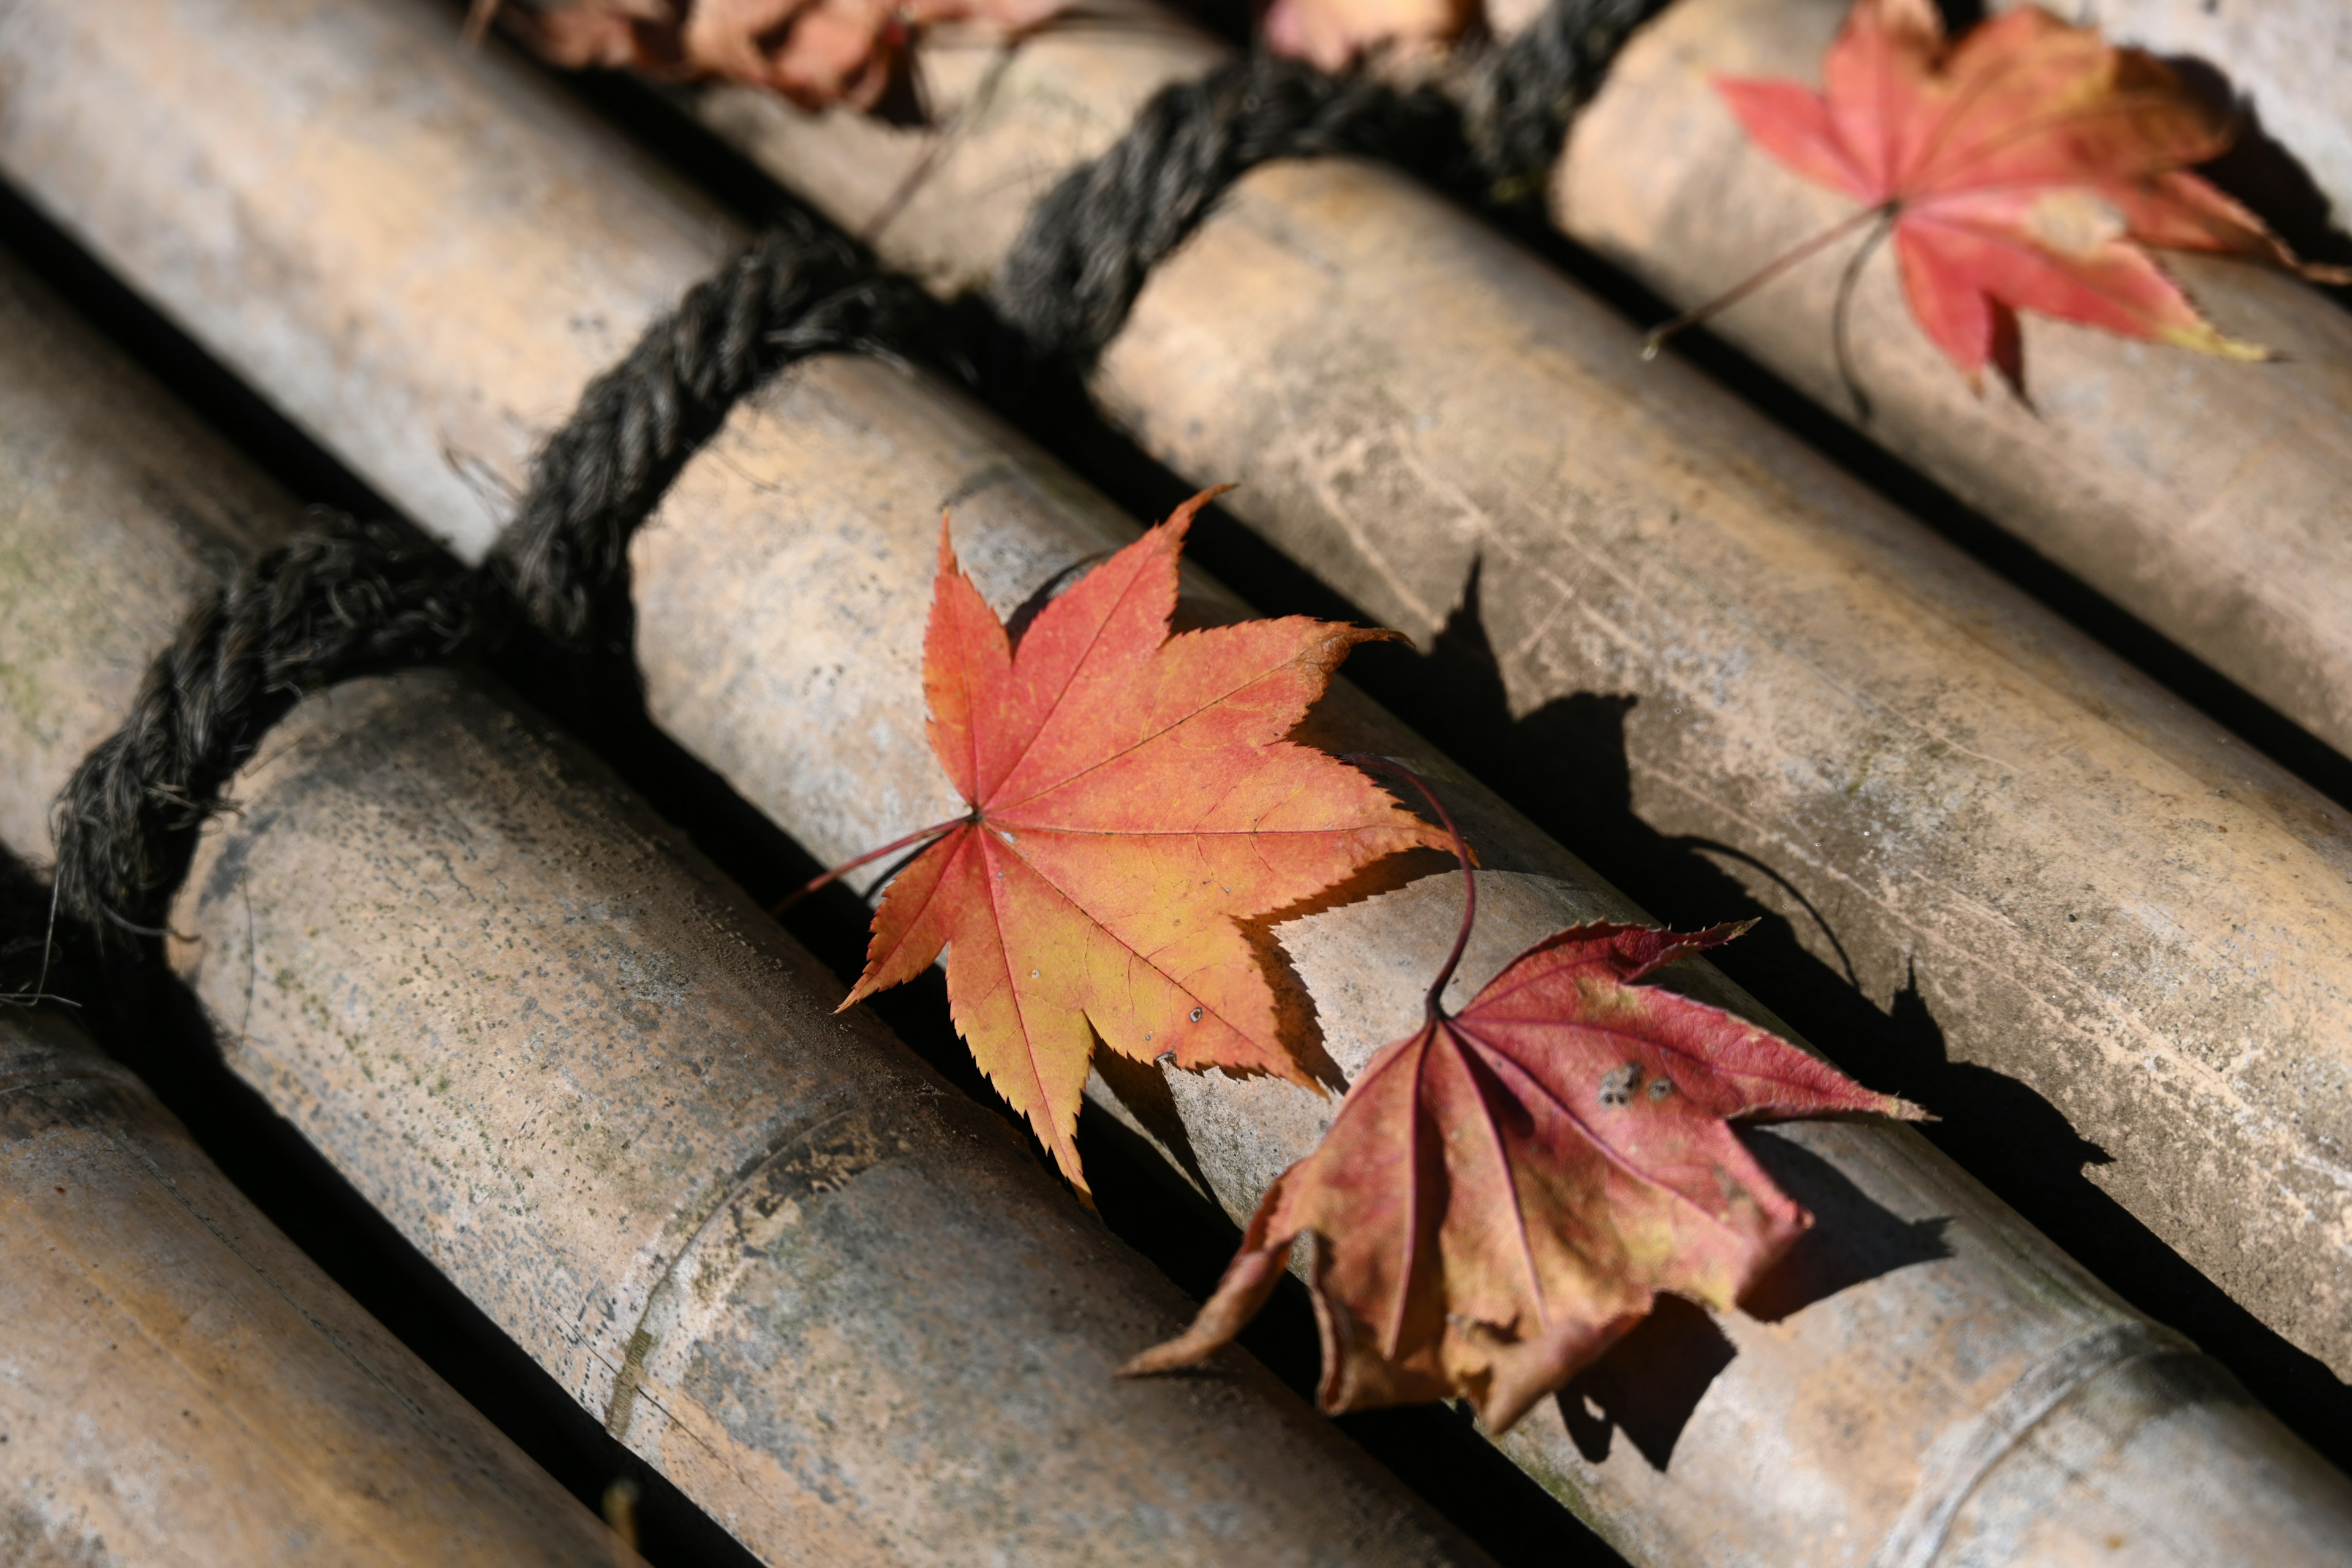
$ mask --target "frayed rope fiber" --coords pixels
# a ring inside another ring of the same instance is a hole
[[[625,571],[628,539],[739,399],[782,367],[817,353],[911,354],[934,337],[935,312],[913,285],[879,275],[863,251],[805,218],[792,219],[699,285],[584,391],[573,413],[535,455],[528,490],[483,567],[468,570],[404,526],[326,518],[253,562],[196,609],[144,677],[129,719],[80,764],[55,808],[58,908],[105,943],[156,931],[223,789],[270,726],[302,695],[345,679],[487,650],[521,616],[563,647],[583,647]],[[1067,175],[1031,213],[995,289],[998,311],[1029,360],[1085,361],[1112,340],[1151,268],[1181,244],[1235,178],[1269,159],[1344,154],[1385,158],[1489,200],[1536,184],[1623,39],[1664,0],[1555,0],[1526,32],[1471,58],[1460,105],[1430,89],[1398,89],[1360,72],[1332,76],[1254,50],[1197,81],[1163,89],[1111,149]]]

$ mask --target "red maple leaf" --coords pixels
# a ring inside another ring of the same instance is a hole
[[[1312,897],[1382,855],[1448,841],[1353,767],[1286,739],[1353,646],[1396,636],[1296,616],[1170,635],[1182,540],[1210,490],[1094,569],[1034,616],[1017,644],[959,566],[944,526],[924,665],[932,748],[970,812],[866,858],[935,838],[890,885],[875,918],[867,966],[843,1006],[924,972],[946,948],[950,1008],[978,1064],[1084,1192],[1073,1131],[1096,1037],[1126,1058],[1311,1079],[1279,1037],[1276,1002],[1259,952],[1240,924]]]
[[[1527,950],[1454,1016],[1438,1004],[1475,917],[1473,883],[1461,937],[1430,994],[1424,1026],[1376,1055],[1349,1090],[1322,1142],[1268,1188],[1247,1226],[1241,1250],[1188,1331],[1128,1363],[1129,1376],[1193,1364],[1234,1338],[1272,1292],[1299,1237],[1314,1237],[1308,1279],[1324,1339],[1320,1404],[1328,1412],[1455,1396],[1470,1399],[1488,1428],[1499,1432],[1596,1359],[1667,1290],[1718,1309],[1729,1307],[1811,1223],[1774,1184],[1728,1124],[1847,1112],[1918,1117],[1907,1102],[1874,1093],[1756,1025],[1673,993],[1634,984],[1674,960],[1722,943],[1744,926],[1686,934],[1602,922],[1565,930]]]
[[[2207,353],[2261,359],[2267,351],[2218,332],[2142,247],[2154,246],[2231,253],[2275,261],[2326,281],[2346,280],[2338,269],[2305,267],[2252,212],[2187,170],[2222,153],[2236,132],[2231,116],[2192,93],[2171,69],[2144,52],[2108,46],[2094,28],[2068,26],[2038,6],[2023,5],[1978,26],[1948,48],[1933,0],[1857,0],[1824,60],[1822,92],[1791,81],[1721,79],[1715,84],[1755,142],[1800,175],[1853,195],[1865,210],[1659,334],[1710,314],[1804,254],[1874,218],[1892,235],[1908,305],[1929,336],[1975,385],[1989,362],[2019,382],[2014,311],[2028,310]]]

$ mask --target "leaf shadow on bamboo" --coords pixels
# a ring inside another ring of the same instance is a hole
[[[1777,1184],[1814,1216],[1814,1224],[1781,1260],[1740,1300],[1739,1310],[1748,1317],[1772,1323],[1869,1279],[1948,1256],[1944,1215],[1906,1222],[1871,1199],[1827,1162],[1767,1129],[1745,1128],[1740,1136]],[[1554,1397],[1568,1432],[1586,1460],[1597,1464],[1609,1458],[1614,1436],[1621,1433],[1654,1470],[1665,1471],[1683,1430],[1713,1381],[1736,1359],[1737,1348],[1706,1310],[1678,1297],[1662,1294],[1648,1317]]]
[[[1706,1310],[1677,1297],[1661,1296],[1651,1314],[1597,1363],[1570,1382],[1555,1398],[1568,1432],[1586,1460],[1597,1464],[1609,1458],[1614,1436],[1621,1434],[1654,1469],[1666,1471],[1680,1435],[1710,1384],[1736,1358],[1737,1349]],[[1745,1315],[1770,1323],[1873,1278],[1948,1256],[1944,1216],[1906,1222],[1870,1199],[1825,1161],[1767,1129],[1751,1129],[1742,1136],[1776,1184],[1814,1215],[1814,1226],[1739,1303]]]
[[[1625,693],[1577,692],[1514,716],[1485,623],[1475,565],[1460,602],[1425,655],[1394,645],[1360,649],[1349,668],[1353,679],[1617,886],[1636,891],[1653,918],[1677,927],[1754,918],[1756,929],[1710,960],[1864,1082],[1928,1107],[1941,1119],[1920,1131],[2138,1309],[2188,1335],[2233,1371],[2261,1401],[2335,1464],[2352,1465],[2352,1387],[2260,1321],[2163,1242],[2087,1174],[2111,1158],[2028,1084],[1981,1064],[1955,1059],[1914,966],[1883,1008],[1864,993],[1834,926],[1802,894],[1799,878],[1706,838],[1661,833],[1634,811],[1625,727],[1640,699]],[[1809,1240],[1871,1219],[1841,1212],[1837,1197],[1801,1167],[1771,1164],[1792,1143],[1760,1131],[1748,1138],[1788,1192],[1822,1218]],[[1667,1324],[1651,1343],[1633,1333],[1587,1377],[1601,1375],[1617,1357],[1706,1358],[1704,1341]],[[1562,1397],[1590,1398],[1596,1387],[1624,1405],[1630,1422],[1648,1422],[1646,1441],[1670,1453],[1658,1414],[1617,1391],[1638,1381],[1619,1370],[1589,1385],[1580,1378]],[[1785,1315],[1804,1301],[1777,1298],[1784,1280],[1751,1294],[1755,1316]],[[1780,888],[1780,909],[1764,903],[1726,864],[1739,862]],[[1801,1243],[1782,1268],[1810,1268]]]
[[[2352,213],[2333,212],[2331,202],[2298,159],[2263,129],[2258,104],[2213,63],[2194,56],[2158,55],[2159,62],[2175,72],[2197,93],[2215,104],[2228,106],[2239,118],[2239,132],[2229,151],[2196,172],[2258,214],[2298,255],[2312,262],[2352,265]],[[1983,0],[1937,0],[1949,37],[1957,37],[1987,18],[1989,8]],[[2326,290],[2340,300],[2347,298],[2347,288],[2334,285]]]
[[[2263,128],[2258,105],[2211,62],[2193,56],[2162,55],[2158,58],[2207,100],[2231,108],[2240,120],[2237,140],[2222,156],[2196,172],[2261,216],[2289,247],[2306,260],[2326,264],[2352,264],[2352,213],[2338,213],[2299,160]],[[1982,0],[1937,0],[1949,36],[1957,37],[1986,18],[1988,8]],[[2346,289],[2338,285],[2326,289],[2340,300],[2347,297]]]
[[[2311,263],[2352,265],[2352,214],[2338,212],[2303,163],[2264,129],[2257,105],[2212,64],[2195,57],[2164,56],[2161,60],[2202,98],[2231,106],[2240,121],[2236,140],[2219,158],[2201,167],[2197,173],[2259,214],[2294,252]],[[2341,302],[2352,294],[2344,285],[2315,285]]]

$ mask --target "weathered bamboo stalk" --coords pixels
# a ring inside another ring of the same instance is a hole
[[[1507,1439],[1508,1452],[1645,1563],[1925,1561],[1939,1549],[1998,1555],[2119,1539],[2193,1557],[2220,1531],[2292,1560],[2334,1551],[2352,1521],[2343,1482],[2252,1407],[2198,1392],[2213,1378],[1907,1131],[1820,1125],[1765,1137],[1768,1154],[1824,1224],[1758,1316],[1725,1321],[1666,1466],[1654,1428],[1612,1442],[1607,1394],[1544,1406]],[[299,282],[249,315],[237,290],[185,286],[214,264],[158,268],[148,247],[173,187],[143,187],[97,121],[61,117],[10,168],[386,491],[429,518],[441,478],[410,443],[336,410],[400,405],[437,428],[464,408],[549,406],[575,371],[564,322],[622,318],[627,298],[610,285],[434,258],[494,253],[498,215],[528,198],[537,246],[682,223],[626,172],[573,178],[571,159],[595,133],[562,127],[540,89],[433,36],[439,18],[389,1],[341,6],[330,29],[279,5],[152,3],[137,21],[169,65],[97,51],[73,67],[129,90],[209,179],[194,200],[253,215],[237,234],[245,264]],[[656,716],[822,857],[869,847],[942,798],[923,738],[916,658],[939,502],[954,496],[962,553],[1000,610],[1132,534],[1132,524],[964,400],[921,375],[867,362],[810,362],[742,412],[688,474],[635,552],[639,650]],[[1345,1068],[1402,1026],[1455,918],[1454,884],[1437,877],[1283,926],[1280,936],[1314,1002],[1325,1045]],[[1631,909],[1565,853],[1343,688],[1315,721],[1318,739],[1403,755],[1450,791],[1488,858],[1476,972],[1560,921]],[[1318,1133],[1328,1105],[1279,1085],[1173,1078],[1091,1089],[1236,1212]],[[299,721],[295,747],[242,787],[282,800],[325,794],[364,819],[396,749],[372,696],[364,711]],[[173,918],[222,932],[197,972],[217,1007],[242,1006],[233,887],[263,885],[231,831]],[[281,876],[256,927],[276,952],[341,919],[332,875]],[[274,145],[278,103],[301,115],[309,147],[248,191],[221,149]],[[494,353],[402,324],[444,306],[509,331]],[[333,728],[345,755],[385,755],[337,781],[302,758]],[[360,176],[376,162],[403,173],[400,201],[385,202]],[[1698,965],[1686,983],[1748,1008],[1754,1005]],[[483,453],[510,484],[520,442]],[[1195,580],[1204,614],[1233,614],[1233,602]],[[89,217],[146,205],[136,230]],[[538,123],[551,151],[534,156],[521,130]],[[201,93],[163,90],[182,68]]]
[[[333,1284],[236,1190],[134,1077],[102,1056],[72,1024],[12,1010],[0,1017],[0,1315],[8,1327],[0,1389],[0,1561],[30,1568],[120,1563],[208,1568],[312,1564],[608,1568],[639,1559]]]
[[[2163,259],[2226,331],[2283,350],[2284,359],[2261,365],[2208,358],[2032,317],[2022,323],[2030,407],[1997,385],[1978,397],[1909,318],[1888,247],[1881,247],[1852,297],[1847,335],[1855,385],[1869,404],[1866,432],[1992,519],[2336,748],[2352,753],[2352,537],[2343,526],[2342,493],[2352,478],[2352,315],[2292,276],[2242,263],[2173,253]],[[1818,79],[1819,60],[1846,8],[1843,0],[1681,0],[1635,37],[1576,127],[1553,184],[1554,212],[1566,230],[1680,304],[1705,300],[1853,210],[1853,205],[1787,173],[1753,147],[1709,84],[1717,74]],[[1837,363],[1832,326],[1843,251],[1799,270],[1715,320],[1715,329],[1846,418],[1856,405]],[[2306,106],[2334,115],[2333,93]]]
[[[2099,1377],[2166,1342],[1907,1130],[1798,1126],[1764,1139],[1784,1178],[1824,1215],[1814,1255],[1785,1279],[1786,1300],[1720,1324],[1724,1365],[1662,1453],[1609,1440],[1622,1406],[1572,1392],[1502,1439],[1509,1455],[1642,1563],[2051,1561],[2115,1540],[2186,1563],[2235,1550],[2223,1534],[2204,1538],[2202,1478],[2251,1480],[2189,1433],[2114,1443],[2159,1407],[2171,1374],[2139,1366],[2077,1409],[2071,1366]],[[928,596],[932,504],[955,495],[959,549],[1003,615],[1133,533],[963,401],[872,364],[828,360],[807,367],[741,416],[687,473],[635,549],[640,661],[655,716],[825,860],[954,812],[927,749],[916,658]],[[1322,1044],[1346,1073],[1413,1026],[1423,987],[1452,936],[1458,906],[1450,879],[1390,866],[1381,897],[1282,924],[1276,932],[1314,1003]],[[1531,941],[1580,919],[1641,917],[1621,896],[1378,710],[1344,689],[1310,724],[1309,738],[1332,749],[1395,755],[1446,789],[1487,864],[1462,996]],[[1121,1072],[1089,1090],[1244,1218],[1265,1184],[1318,1137],[1330,1108],[1284,1084],[1221,1082],[1170,1071],[1160,1082]],[[2299,1514],[2308,1540],[2261,1550],[2342,1552],[2352,1521],[2333,1504]],[[2052,1447],[1991,1436],[2046,1384],[2053,1391]],[[1686,1348],[1629,1355],[1622,1387],[1687,1373]],[[1238,610],[1213,584],[1195,580],[1192,614],[1217,620]],[[2201,1478],[2188,1518],[2159,1500],[2178,1469]],[[2338,1494],[2342,1479],[2305,1460],[2290,1489]],[[1718,975],[1685,981],[1729,1006],[1755,1009]],[[2097,1478],[2079,1495],[2066,1479],[2090,1452]],[[2122,1419],[2083,1413],[2111,1399]]]
[[[868,1016],[833,1017],[841,987],[585,758],[470,676],[426,672],[336,688],[299,707],[235,785],[241,814],[205,847],[171,922],[179,965],[215,1019],[224,1056],[397,1227],[585,1407],[768,1563],[1476,1565],[1486,1561],[1254,1364],[1208,1383],[1120,1384],[1110,1374],[1136,1345],[1181,1325],[1191,1304],[1074,1205],[994,1116],[946,1088]],[[0,268],[0,502],[6,604],[0,664],[21,677],[0,694],[0,791],[16,825],[62,784],[70,752],[34,742],[60,693],[116,688],[125,648],[163,646],[206,574],[207,509],[251,500],[263,532],[289,509],[13,273]]]
[[[1340,160],[1261,166],[1152,277],[1091,380],[1098,402],[1150,454],[1195,479],[1238,481],[1231,510],[1372,616],[1425,639],[1443,628],[1483,563],[1478,614],[1515,717],[1584,694],[1620,699],[1632,808],[1658,833],[1718,846],[1749,891],[1881,1006],[1916,987],[1952,1055],[2028,1084],[2110,1157],[2085,1175],[2272,1328],[2342,1374],[2352,1374],[2352,820],[1685,366],[1641,363],[1634,326],[1397,174]],[[1209,47],[1161,19],[1036,38],[975,103],[991,56],[935,50],[929,76],[954,140],[878,243],[944,293],[986,286],[1024,215],[1015,208],[1119,132],[1150,86],[1201,69]],[[853,229],[884,208],[929,146],[924,136],[730,89],[698,99],[707,123]]]
[[[173,914],[177,965],[215,1018],[239,1030],[227,1058],[578,1400],[770,1563],[1095,1563],[1473,1564],[1486,1562],[1254,1364],[1214,1383],[1140,1386],[1111,1376],[1125,1348],[1181,1321],[1186,1304],[1040,1170],[1001,1120],[939,1082],[868,1017],[832,1017],[840,987],[746,900],[651,823],[593,763],[482,688],[449,672],[350,683],[299,708],[237,784],[246,816],[205,845]]]

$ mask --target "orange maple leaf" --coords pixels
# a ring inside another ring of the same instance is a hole
[[[494,16],[544,58],[566,68],[626,68],[663,79],[735,81],[767,89],[808,110],[840,104],[870,111],[902,80],[916,37],[928,26],[965,21],[1016,37],[1034,30],[1061,8],[1067,0],[473,0],[467,32],[477,38]]]
[[[1719,300],[1673,324],[1675,331],[1742,295],[1793,260],[1873,218],[1892,234],[1906,294],[1916,320],[1975,386],[1989,362],[2019,382],[2015,310],[2025,310],[2207,353],[2255,360],[2268,352],[2217,331],[2143,248],[2143,245],[2224,252],[2273,260],[2323,280],[2345,280],[2338,269],[2305,267],[2254,214],[2186,169],[2218,156],[2234,137],[2232,118],[2198,97],[2163,63],[2029,5],[1979,25],[1948,48],[1934,0],[1857,0],[1824,59],[1822,92],[1786,80],[1720,79],[1715,84],[1754,141],[1797,174],[1854,196],[1866,211],[1797,249]]]
[[[1920,1117],[1908,1102],[1871,1092],[1758,1026],[1670,992],[1633,984],[1667,963],[1730,940],[1743,926],[1684,934],[1605,922],[1559,931],[1522,953],[1454,1016],[1438,1005],[1475,918],[1475,884],[1454,953],[1430,992],[1424,1026],[1375,1055],[1349,1091],[1321,1143],[1267,1189],[1218,1289],[1185,1333],[1133,1359],[1121,1372],[1139,1376],[1195,1363],[1236,1336],[1278,1284],[1297,1237],[1314,1237],[1308,1279],[1324,1341],[1319,1404],[1328,1412],[1455,1396],[1468,1398],[1490,1430],[1500,1432],[1606,1351],[1668,1290],[1719,1310],[1730,1306],[1811,1225],[1810,1215],[1778,1189],[1727,1124],[1844,1112]]]
[[[1123,1057],[1311,1080],[1278,1037],[1276,995],[1241,921],[1269,914],[1327,889],[1380,856],[1449,842],[1362,774],[1327,754],[1285,740],[1354,646],[1396,635],[1295,616],[1170,635],[1182,540],[1210,490],[1094,569],[1036,616],[1016,645],[959,566],[943,522],[936,594],[926,638],[925,678],[933,751],[970,809],[892,881],[875,918],[866,968],[843,1006],[924,972],[945,947],[950,1013],[980,1068],[1031,1124],[1068,1178],[1086,1190],[1072,1135],[1096,1036]]]

